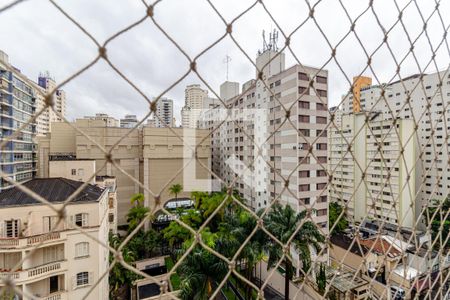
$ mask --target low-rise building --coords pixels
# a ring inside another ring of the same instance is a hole
[[[97,239],[107,243],[110,229],[109,214],[109,202],[110,190],[96,185],[88,184],[65,207],[65,219],[59,219],[57,211],[63,208],[66,200],[82,186],[83,182],[62,178],[31,179],[22,186],[46,200],[52,207],[42,203],[16,187],[0,192],[0,287],[4,285],[3,279],[9,278],[14,280],[16,286],[24,295],[17,295],[18,299],[82,299],[92,286],[97,285],[86,299],[108,299],[108,275],[99,280],[109,268],[109,251],[93,239]],[[81,233],[76,227],[81,227],[85,233]],[[12,290],[8,290],[11,296],[15,295]]]
[[[205,167],[210,165],[210,143],[207,130],[202,130],[171,128],[152,128],[146,127],[137,129],[130,132],[128,128],[107,127],[104,121],[98,120],[77,119],[74,125],[92,138],[90,139],[78,132],[69,124],[61,122],[52,124],[52,133],[38,139],[38,162],[39,168],[38,177],[43,178],[49,177],[51,165],[65,165],[50,172],[55,175],[86,181],[98,170],[97,176],[114,176],[117,181],[118,225],[126,225],[126,215],[131,207],[130,198],[137,193],[145,193],[146,205],[153,209],[159,209],[169,200],[173,198],[167,189],[173,184],[183,184],[184,190],[177,197],[186,197],[190,195],[189,187],[185,184],[184,165],[193,156],[189,156],[187,143],[192,147],[194,143],[201,144],[197,149],[196,162],[190,163],[188,167],[195,167],[195,177],[190,173],[188,179],[196,178],[200,180],[210,179],[210,175]],[[119,168],[106,162],[105,155],[99,145],[104,149],[109,149],[114,145],[111,151],[112,158]],[[160,194],[159,203],[156,202],[147,189]],[[95,161],[95,169],[92,165],[90,160]],[[183,140],[177,137],[182,136]]]

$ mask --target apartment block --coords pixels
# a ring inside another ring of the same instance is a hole
[[[125,128],[134,128],[137,124],[138,123],[137,116],[135,115],[125,115],[125,117],[121,119],[120,120],[120,127]]]
[[[173,100],[163,97],[157,101],[156,106],[156,113],[155,111],[156,116],[153,117],[155,123],[155,127],[161,128],[166,127],[174,127],[173,108]]]
[[[397,119],[394,125],[392,121],[385,120],[377,113],[366,114],[362,112],[343,115],[339,127],[333,127],[329,129],[329,162],[328,166],[330,174],[333,174],[328,190],[329,200],[340,204],[346,208],[347,218],[354,222],[361,223],[367,219],[375,219],[402,227],[412,228],[420,214],[420,206],[416,207],[415,195],[418,189],[420,170],[415,164],[417,158],[417,141],[414,131],[415,124],[413,120],[403,119]]]
[[[192,84],[186,86],[185,91],[185,105],[182,109],[181,113],[182,119],[182,127],[187,128],[200,128],[198,123],[203,112],[216,106],[220,103],[217,99],[208,96],[208,91],[201,88],[200,84]]]
[[[37,125],[37,134],[42,135],[46,133],[51,131],[51,123],[56,122],[62,122],[66,114],[66,94],[64,90],[58,89],[53,93],[54,109],[46,109],[41,116],[38,117],[36,121]],[[37,98],[37,112],[39,112],[41,108],[45,107],[45,98],[41,96],[51,93],[55,89],[57,85],[55,81],[48,72],[40,74],[38,78],[38,87],[35,87],[39,95]]]
[[[109,262],[109,251],[88,236],[75,229],[75,226],[81,227],[89,236],[104,241],[108,241],[108,234],[110,230],[108,218],[109,210],[109,189],[95,185],[89,184],[65,207],[67,218],[59,221],[57,214],[54,210],[31,197],[16,187],[0,192],[0,265],[0,276],[14,279],[15,287],[22,291],[23,295],[15,295],[14,290],[8,289],[4,292],[13,299],[82,299],[93,285],[98,284],[86,299],[108,299],[108,275],[100,280],[103,274],[108,270]],[[63,178],[31,179],[23,185],[49,202],[57,209],[61,209],[66,199],[84,183]]]
[[[35,152],[33,138],[36,133],[36,123],[31,122],[27,125],[25,125],[32,117],[36,110],[36,91],[28,78],[10,64],[6,54],[0,51],[0,113],[1,117],[0,128],[0,142],[8,141],[0,151],[0,161],[2,176],[0,183],[0,191],[12,187],[3,177],[8,177],[14,181],[22,183],[33,178],[36,172]],[[14,138],[10,139],[13,134],[17,134]],[[24,126],[18,134],[17,131]]]
[[[262,80],[250,80],[242,85],[242,93],[227,100],[227,106],[232,107],[231,117],[220,126],[219,125],[227,116],[228,112],[220,109],[212,110],[204,116],[203,127],[211,129],[218,127],[211,135],[212,170],[228,184],[234,181],[236,176],[235,188],[254,211],[264,207],[276,198],[293,206],[297,209],[314,208],[315,221],[327,231],[327,184],[328,178],[326,170],[327,158],[327,89],[328,75],[326,70],[295,65],[285,69],[285,55],[271,49],[265,49],[256,59],[256,66],[262,69]],[[233,94],[235,84],[229,82],[230,87],[222,86],[220,90],[226,93],[220,97],[225,100]],[[289,176],[289,182],[284,182],[282,175],[286,180]],[[290,122],[284,120],[287,114]],[[288,115],[283,108],[291,111]]]
[[[200,161],[204,166],[209,166],[210,160],[210,142],[208,138],[202,141],[209,132],[202,130],[195,130],[172,128],[185,141],[181,141],[169,128],[150,128],[146,127],[135,130],[125,136],[130,129],[124,128],[107,127],[105,121],[95,120],[77,119],[74,125],[88,135],[103,148],[108,150],[112,148],[112,158],[117,165],[128,174],[125,174],[111,164],[106,162],[105,155],[97,145],[65,123],[53,123],[52,132],[45,137],[39,138],[38,147],[39,177],[44,178],[49,176],[49,166],[57,160],[66,160],[73,159],[73,163],[67,162],[67,169],[74,169],[77,173],[79,168],[74,166],[77,161],[94,160],[97,176],[114,176],[117,181],[118,225],[126,224],[126,214],[131,206],[130,199],[135,193],[144,193],[146,197],[146,205],[155,210],[159,209],[164,203],[172,198],[168,191],[169,186],[176,183],[184,185],[184,174],[180,171],[184,164],[184,159],[191,158],[184,147],[189,137],[193,139],[192,144],[202,142],[197,152],[197,159],[195,163],[196,176],[190,174],[189,178],[205,179],[209,178],[207,170],[201,166]],[[160,203],[144,189],[149,189],[156,194],[160,194]],[[93,173],[88,167],[88,162],[83,171],[84,176],[89,176]],[[181,192],[179,197],[186,197],[190,195],[190,190]]]
[[[427,205],[434,199],[441,200],[448,196],[450,189],[450,181],[448,161],[450,157],[448,149],[450,145],[446,138],[446,132],[450,127],[446,126],[450,120],[450,75],[445,71],[428,74],[416,74],[405,78],[401,81],[394,82],[387,84],[367,86],[361,89],[360,96],[361,111],[373,111],[380,114],[379,118],[392,122],[395,119],[410,119],[418,126],[414,133],[417,137],[418,146],[417,155],[421,158],[416,161],[416,168],[421,170],[418,178],[416,202],[417,200],[422,208]],[[345,113],[353,111],[353,95],[349,94],[343,100],[341,110]]]

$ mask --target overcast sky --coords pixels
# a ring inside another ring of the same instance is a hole
[[[95,58],[98,49],[91,40],[47,0],[27,0],[0,14],[0,49],[9,54],[10,62],[31,78],[36,79],[40,71],[49,71],[58,82],[66,79]],[[149,97],[158,95],[184,74],[189,68],[188,61],[180,52],[158,29],[148,18],[136,27],[112,41],[107,47],[109,59]],[[102,59],[87,71],[64,86],[68,99],[68,119],[101,112],[107,113],[118,118],[130,113],[143,117],[148,110],[147,102],[112,70]],[[337,59],[342,71],[333,59],[328,63],[331,51],[325,39],[311,18],[292,36],[291,43],[293,51],[302,64],[318,67],[323,67],[329,71],[329,106],[337,104],[349,87],[347,79],[361,73],[367,65],[367,58],[354,34],[349,34],[337,48]],[[155,7],[155,20],[192,58],[220,38],[225,31],[225,25],[206,0],[163,0]],[[58,4],[75,19],[101,44],[113,34],[143,17],[147,10],[140,0],[58,0]],[[229,79],[242,83],[254,77],[255,69],[228,36],[198,59],[198,71],[217,93],[219,86],[226,78],[225,55],[232,57],[229,67]],[[254,60],[258,49],[262,47],[262,29],[268,32],[276,27],[261,5],[257,5],[233,24],[233,34],[246,53]],[[315,19],[331,44],[335,46],[349,31],[350,23],[338,0],[322,0],[315,9]],[[289,34],[307,18],[309,12],[305,0],[268,0],[263,1],[284,33]],[[356,23],[355,31],[369,55],[379,46],[383,39],[383,33],[373,13],[370,9]],[[387,46],[383,45],[373,57],[372,65],[376,75],[382,83],[392,79],[397,68]],[[388,42],[399,63],[411,48],[401,22],[397,24],[389,34]],[[374,9],[383,27],[388,31],[397,20],[398,12],[393,0],[374,0]],[[212,2],[223,17],[229,22],[254,2],[243,0],[217,0]],[[424,25],[413,0],[403,13],[403,20],[411,40],[416,40]],[[179,120],[179,112],[184,103],[184,89],[187,84],[201,83],[196,74],[191,74],[165,95],[175,102],[175,117]],[[426,35],[422,34],[415,44],[414,52],[422,71],[430,60],[432,52]],[[445,31],[436,12],[429,20],[427,31],[432,47],[437,48]],[[369,1],[342,0],[353,20],[367,8]],[[446,69],[450,61],[448,46],[444,43],[436,53],[437,69]],[[401,65],[401,75],[405,76],[419,72],[419,67],[410,53]],[[428,19],[435,6],[433,0],[417,0],[424,18]],[[445,28],[449,23],[450,0],[442,0],[440,9]],[[286,67],[297,63],[288,50]],[[430,73],[437,70],[433,62],[425,71]],[[280,32],[278,44],[281,48],[285,41]],[[398,4],[402,9],[409,1],[398,0]],[[0,8],[12,1],[0,0]],[[374,76],[368,69],[364,74]]]

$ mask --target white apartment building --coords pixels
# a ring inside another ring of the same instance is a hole
[[[182,121],[182,128],[198,128],[199,126],[198,122],[203,111],[210,109],[214,107],[220,103],[218,99],[208,97],[208,91],[201,88],[200,84],[192,84],[185,87],[185,105],[182,109],[181,113]]]
[[[49,109],[45,110],[43,114],[37,118],[36,122],[37,124],[37,131],[36,129],[38,135],[43,135],[46,133],[51,131],[51,123],[56,122],[62,122],[64,118],[62,118],[54,112],[56,111],[64,117],[66,116],[66,95],[64,90],[58,89],[53,95],[54,109]],[[48,72],[39,74],[37,86],[38,87],[34,86],[37,92],[36,103],[37,112],[39,112],[41,108],[45,106],[45,95],[49,93],[55,89],[57,85],[55,81]]]
[[[227,82],[232,87],[221,86],[221,91],[227,91],[227,95],[221,95],[221,99],[231,98],[225,102],[234,108],[232,114],[237,123],[229,119],[211,134],[212,160],[212,170],[227,183],[232,182],[237,174],[241,175],[235,183],[235,188],[244,199],[248,201],[247,205],[256,210],[265,207],[270,202],[279,197],[281,202],[288,203],[299,211],[308,208],[315,208],[315,221],[327,232],[327,192],[326,187],[328,179],[326,171],[327,157],[327,80],[328,74],[326,70],[296,65],[285,69],[285,55],[272,50],[266,50],[257,57],[256,62],[258,69],[267,64],[263,71],[264,84],[261,80],[250,80],[243,85],[241,94],[232,97],[235,83]],[[228,113],[224,110],[210,110],[202,122],[202,126],[211,129],[215,128]],[[294,126],[284,121],[286,114],[282,106],[290,110],[290,119]],[[289,190],[285,189],[286,182],[280,176],[287,178],[291,174],[288,184]],[[310,86],[311,80],[318,94]],[[268,166],[264,161],[269,162],[273,167]],[[261,148],[261,156],[257,155]],[[274,136],[268,136],[275,131]],[[314,153],[314,158],[310,152]]]
[[[103,120],[105,123],[107,128],[108,127],[120,127],[120,121],[117,119],[107,114],[101,113],[96,113],[95,116],[84,116],[84,119],[97,120]]]
[[[432,199],[445,199],[450,192],[450,167],[448,167],[450,142],[445,138],[450,127],[448,123],[450,119],[450,74],[443,71],[430,74],[417,74],[389,84],[368,86],[360,90],[361,111],[375,111],[380,112],[380,117],[385,120],[399,119],[411,119],[417,126],[416,134],[418,139],[417,155],[421,158],[417,162],[417,168],[421,170],[418,179],[416,200],[422,207],[429,204]],[[352,112],[352,95],[348,95],[344,98],[341,109],[345,113]],[[384,90],[384,98],[381,96]]]
[[[153,117],[155,125],[155,127],[159,128],[168,127],[174,127],[173,108],[173,100],[163,97],[157,101],[156,106],[156,113],[155,111],[156,116]]]
[[[415,167],[417,156],[417,141],[414,132],[414,120],[397,119],[393,129],[392,120],[385,120],[376,113],[368,114],[370,122],[366,122],[367,117],[365,112],[351,114],[346,114],[342,116],[339,127],[329,128],[329,165],[329,172],[333,175],[328,190],[329,201],[337,202],[346,207],[347,218],[351,221],[361,223],[366,219],[375,219],[403,227],[412,228],[421,209],[415,207],[416,182],[418,171]]]
[[[3,279],[8,278],[13,279],[16,287],[23,292],[23,296],[17,295],[15,299],[44,299],[48,300],[63,299],[82,299],[93,285],[97,284],[87,299],[108,299],[108,275],[96,283],[109,266],[109,251],[98,243],[75,229],[75,225],[81,227],[91,236],[104,242],[108,241],[109,224],[108,217],[109,189],[90,184],[66,206],[65,212],[67,217],[60,222],[55,211],[15,187],[0,193],[0,259],[0,286],[4,285]],[[61,208],[65,200],[84,183],[63,178],[31,179],[23,185],[49,202],[57,209]],[[7,290],[11,297],[15,296],[13,290]]]

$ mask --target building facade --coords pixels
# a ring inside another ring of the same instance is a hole
[[[392,121],[383,120],[377,113],[370,113],[368,119],[365,113],[343,114],[339,127],[330,127],[329,132],[329,165],[329,173],[333,175],[328,190],[329,200],[340,203],[346,210],[346,216],[353,222],[361,223],[366,219],[375,219],[402,227],[413,228],[416,219],[420,213],[420,207],[416,208],[415,196],[419,182],[416,177],[420,171],[415,166],[418,147],[416,137],[414,133],[414,120],[402,119],[396,120],[394,130]]]
[[[155,123],[155,127],[161,128],[166,127],[174,127],[173,110],[173,100],[166,98],[162,97],[157,101],[156,106],[156,113],[155,111],[156,116],[153,117]]]
[[[66,116],[66,94],[64,90],[58,89],[53,93],[54,109],[46,109],[42,115],[38,117],[36,121],[37,125],[37,134],[42,135],[46,133],[51,131],[51,123],[56,122],[62,122],[64,117]],[[36,88],[39,95],[37,98],[37,111],[39,111],[41,107],[45,107],[45,100],[42,96],[48,94],[54,90],[57,85],[55,81],[48,72],[44,73],[41,73],[38,78],[38,88]]]
[[[379,118],[388,121],[396,119],[411,119],[417,127],[414,132],[417,137],[418,147],[417,154],[421,159],[409,167],[414,167],[419,170],[418,179],[416,201],[421,209],[433,201],[445,199],[448,195],[450,190],[450,181],[448,161],[450,157],[446,138],[447,124],[450,120],[449,114],[450,96],[450,75],[444,71],[428,74],[417,74],[403,78],[403,80],[387,84],[367,86],[361,89],[360,98],[361,111],[367,112],[371,111],[379,113]],[[343,114],[353,112],[353,95],[349,94],[343,100],[341,107]]]
[[[97,120],[101,120],[105,121],[106,126],[109,127],[120,127],[120,121],[117,119],[107,114],[101,113],[96,113],[95,116],[87,116],[83,117],[86,119]]]
[[[0,276],[4,277],[9,276],[13,278],[17,288],[24,292],[23,296],[17,295],[15,299],[81,299],[93,285],[97,284],[87,299],[108,299],[109,294],[108,275],[97,282],[108,269],[109,265],[109,251],[105,248],[76,229],[76,226],[81,227],[89,235],[102,241],[108,241],[108,234],[110,230],[108,217],[109,211],[109,189],[89,184],[66,207],[67,218],[59,221],[55,211],[17,188],[12,188],[0,193],[0,218],[1,234],[0,245],[1,269]],[[60,209],[66,199],[84,183],[63,178],[47,178],[45,179],[34,179],[24,183],[24,186],[51,203],[56,209]],[[14,290],[6,290],[10,297],[14,296]],[[25,257],[29,258],[22,261]]]
[[[97,145],[82,135],[78,133],[66,123],[54,123],[52,133],[38,140],[39,172],[38,176],[44,178],[49,176],[49,165],[55,160],[68,160],[64,157],[83,161],[95,159],[96,171],[100,169],[98,176],[114,176],[117,181],[118,225],[126,224],[126,215],[131,207],[130,200],[135,193],[145,193],[146,205],[155,210],[161,208],[164,203],[172,198],[168,190],[171,184],[180,183],[187,188],[184,183],[184,174],[179,172],[183,167],[186,155],[184,146],[189,135],[198,143],[207,136],[208,132],[204,130],[186,130],[174,128],[178,135],[182,136],[186,140],[182,141],[168,128],[151,128],[145,127],[131,132],[123,139],[130,129],[122,128],[106,127],[105,121],[78,119],[74,125],[91,137],[104,148],[108,149],[120,139],[120,143],[113,148],[111,154],[116,164],[128,174],[125,174],[105,160],[105,155]],[[210,139],[205,139],[197,152],[196,171],[196,178],[203,179],[209,178],[208,172],[199,164],[209,166],[210,160]],[[160,202],[157,203],[153,197],[136,182],[138,182],[155,193],[160,193]],[[190,196],[190,190],[179,193],[180,198]],[[88,171],[86,166],[83,175],[90,176],[94,172]],[[134,177],[137,181],[132,180],[130,176]],[[191,173],[189,177],[193,177]]]
[[[314,208],[314,220],[326,233],[327,229],[327,184],[328,178],[326,170],[327,160],[327,71],[298,65],[285,69],[284,54],[271,50],[266,50],[257,57],[256,62],[257,67],[263,69],[263,80],[250,80],[244,84],[239,95],[231,97],[235,86],[220,89],[227,93],[221,96],[233,110],[231,115],[235,118],[226,121],[211,134],[212,150],[212,170],[228,184],[232,182],[239,175],[235,183],[235,188],[253,210],[258,210],[266,206],[275,199],[280,199],[282,203],[288,203],[299,211],[309,208]],[[221,123],[229,112],[218,109],[205,114],[202,126],[211,130]],[[287,112],[282,107],[290,109],[290,121],[284,121]],[[285,182],[282,177],[289,178],[289,183]],[[310,88],[311,83],[315,89]]]
[[[125,128],[134,128],[137,124],[138,123],[137,116],[135,115],[125,115],[125,117],[121,119],[120,120],[120,127]]]
[[[185,87],[185,105],[182,109],[181,113],[182,121],[182,128],[199,128],[199,122],[201,114],[206,110],[210,109],[216,106],[220,103],[217,99],[208,97],[208,91],[201,88],[200,84],[192,84]]]
[[[11,187],[10,183],[4,179],[4,176],[21,183],[31,179],[35,176],[36,172],[35,150],[33,138],[36,134],[36,122],[30,122],[32,117],[36,110],[36,91],[28,78],[10,64],[7,55],[0,51],[0,106],[1,110],[0,119],[0,142],[8,141],[0,151],[0,159],[1,171],[3,172],[0,184],[0,191]],[[24,126],[18,134],[17,130],[23,126]],[[16,133],[16,137],[11,138]],[[28,121],[29,124],[25,125]]]

